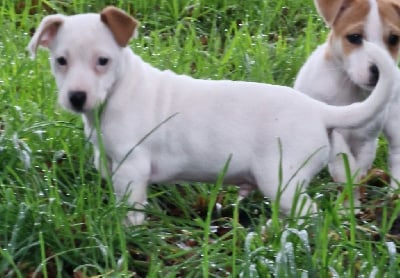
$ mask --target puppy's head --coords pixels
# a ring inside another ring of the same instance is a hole
[[[387,50],[395,61],[398,58],[400,41],[400,0],[314,0],[319,12],[331,30],[328,41],[328,51],[325,58],[335,60],[341,69],[344,70],[352,82],[356,85],[365,89],[371,90],[376,84],[379,76],[379,72],[376,66],[370,62],[366,54],[363,44],[364,40],[372,42]]]
[[[116,85],[123,71],[124,59],[123,54],[130,39],[136,32],[138,22],[124,12],[114,7],[107,7],[99,14],[83,14],[71,16],[65,16],[60,14],[47,16],[43,19],[27,47],[33,57],[35,57],[38,46],[49,49],[51,66],[59,91],[59,103],[67,109],[75,112],[84,113],[92,110],[97,106],[103,103]]]

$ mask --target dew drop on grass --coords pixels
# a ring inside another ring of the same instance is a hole
[[[43,134],[47,133],[46,132],[45,130],[36,130],[32,132],[37,135],[40,139],[41,140],[43,140]]]
[[[250,253],[251,252],[250,247],[251,249],[251,243],[256,234],[257,233],[251,232],[246,236],[245,243],[245,248],[246,252]]]

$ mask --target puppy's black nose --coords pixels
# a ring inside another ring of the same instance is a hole
[[[372,64],[369,69],[370,73],[370,78],[369,82],[371,86],[375,86],[377,83],[379,79],[379,71],[378,67],[374,64]]]
[[[87,98],[86,93],[87,92],[81,91],[71,91],[69,94],[69,100],[74,110],[75,109],[77,111],[82,111]]]

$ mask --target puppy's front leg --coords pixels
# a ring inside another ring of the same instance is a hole
[[[100,151],[97,147],[94,147],[94,156],[93,161],[96,169],[99,171],[103,178],[105,178],[111,173],[112,165],[112,161],[107,156],[105,162],[103,162]]]
[[[391,177],[391,182],[390,184],[392,188],[397,189],[399,188],[400,180],[400,131],[398,123],[398,119],[400,118],[400,109],[397,109],[397,103],[390,108],[389,113],[385,123],[383,131],[384,135],[388,142],[389,154],[389,165]]]
[[[343,153],[347,155],[348,160],[350,168],[352,175],[357,170],[356,161],[346,141],[343,137],[343,135],[335,130],[333,130],[331,136],[331,143],[332,147],[331,160],[328,165],[329,171],[332,177],[335,182],[346,182],[347,180],[346,172],[342,155]]]
[[[357,168],[358,164],[342,134],[334,130],[333,130],[331,135],[332,149],[331,160],[328,165],[329,171],[334,181],[341,183],[346,183],[348,179],[344,162],[342,155],[346,153],[351,173],[351,175],[358,174],[355,178],[355,183],[360,182],[362,175],[364,175],[366,171],[362,173],[361,172],[360,168]],[[358,212],[361,205],[360,198],[360,191],[355,188],[353,191],[353,207],[355,207],[357,212]],[[349,203],[346,198],[344,205],[345,209],[351,207]]]
[[[371,138],[371,140],[366,141],[362,144],[356,149],[354,151],[357,155],[356,160],[357,158],[357,165],[359,166],[358,173],[358,177],[357,182],[359,181],[366,176],[368,171],[371,167],[375,158],[376,154],[377,144],[378,143],[377,139],[373,138]]]
[[[390,142],[389,145],[389,162],[390,166],[391,180],[390,184],[392,188],[397,189],[400,187],[400,144],[396,142]]]
[[[122,200],[122,198],[127,194],[127,201],[130,206],[134,209],[143,209],[146,203],[147,199],[147,187],[149,179],[150,167],[148,167],[143,163],[133,163],[130,161],[126,161],[120,166],[115,165],[113,173],[113,184],[115,193],[118,200]],[[143,212],[137,211],[129,211],[124,222],[128,225],[138,225],[143,223],[145,216]]]
[[[392,133],[390,137],[387,132],[385,132],[385,136],[386,136],[388,140],[389,156],[389,167],[391,176],[391,180],[390,184],[392,188],[397,189],[400,187],[400,133],[393,135]]]

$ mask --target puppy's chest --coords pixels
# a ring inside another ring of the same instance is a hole
[[[113,137],[118,138],[118,134],[117,132],[114,136],[110,136],[103,128],[104,127],[97,126],[91,121],[86,118],[86,120],[84,117],[84,127],[85,135],[87,139],[92,145],[95,149],[100,150],[104,150],[106,153],[108,157],[112,151],[113,150],[109,148],[112,148],[114,144],[112,143],[112,139]]]

